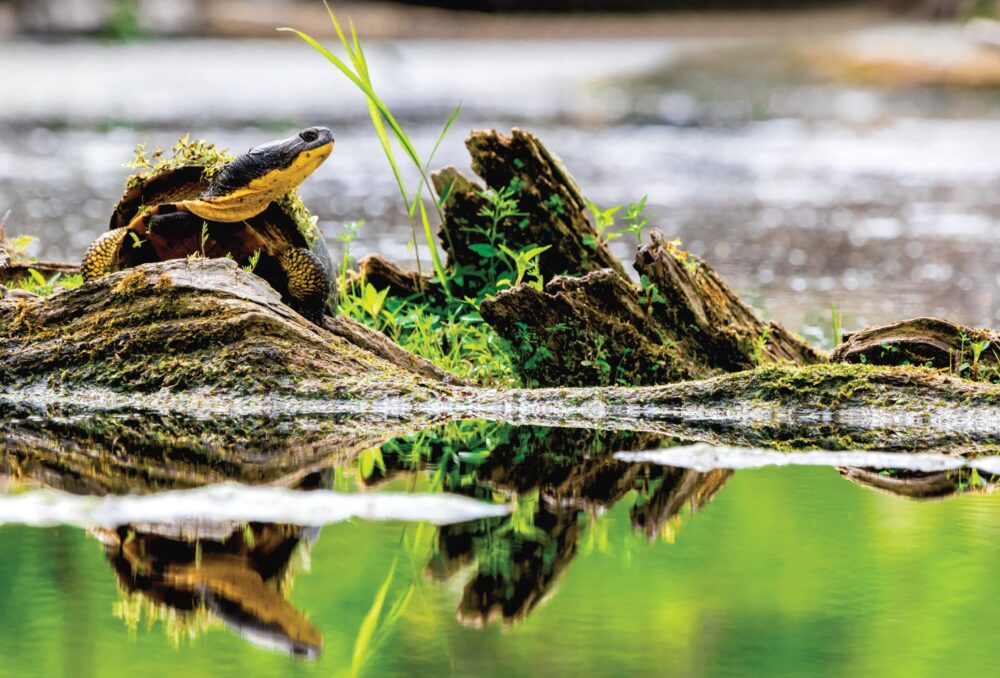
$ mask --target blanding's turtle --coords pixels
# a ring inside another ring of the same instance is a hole
[[[144,263],[195,256],[214,258],[230,257],[246,265],[273,286],[291,306],[315,323],[321,323],[324,308],[332,312],[336,302],[335,276],[329,253],[315,223],[293,190],[330,155],[334,142],[329,129],[311,126],[292,137],[258,146],[232,159],[209,144],[184,140],[174,149],[174,158],[153,165],[146,162],[146,172],[133,176],[111,218],[110,230],[89,245],[80,267],[85,281]]]

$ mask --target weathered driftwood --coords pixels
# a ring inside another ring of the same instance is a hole
[[[578,187],[559,159],[532,134],[515,128],[509,137],[494,130],[473,131],[466,140],[474,170],[494,192],[513,186],[513,198],[521,215],[505,219],[500,227],[506,244],[513,252],[535,245],[549,245],[550,249],[539,256],[539,269],[545,279],[564,274],[580,275],[608,267],[624,274],[622,265],[599,239],[585,213],[586,203]],[[488,204],[481,194],[482,188],[465,177],[456,168],[446,168],[431,176],[437,193],[444,198],[445,221],[440,238],[449,255],[449,266],[478,266],[482,256],[469,248],[473,244],[483,242],[483,237],[470,230],[471,225],[484,223],[480,213]]]
[[[654,231],[651,244],[640,249],[634,267],[643,277],[644,289],[631,282],[585,214],[586,204],[577,186],[560,162],[531,134],[515,129],[509,137],[493,131],[473,132],[466,141],[475,170],[493,191],[510,187],[519,215],[502,219],[497,229],[505,245],[514,251],[533,246],[549,247],[539,258],[539,272],[548,283],[541,292],[526,284],[500,293],[481,304],[482,317],[516,348],[516,369],[526,386],[660,384],[706,376],[716,372],[742,370],[773,361],[804,365],[823,361],[821,354],[777,324],[762,321],[705,262],[680,250]],[[433,175],[434,186],[443,200],[445,218],[440,237],[448,255],[448,265],[459,281],[484,268],[482,229],[489,223],[490,204],[480,187],[451,167]],[[376,254],[359,261],[358,278],[403,299],[420,293],[432,305],[445,302],[440,288],[425,277],[404,270]],[[458,290],[460,298],[478,290]]]
[[[832,361],[884,365],[913,364],[964,372],[963,364],[967,365],[971,376],[979,377],[978,367],[994,369],[1000,361],[1000,335],[991,330],[975,329],[937,318],[922,317],[866,329],[846,335],[843,342],[830,355]],[[977,369],[971,370],[974,362]]]
[[[654,384],[688,380],[707,374],[703,366],[689,359],[681,347],[664,335],[664,329],[645,309],[632,282],[613,271],[605,268],[580,278],[557,277],[549,281],[541,292],[530,286],[521,286],[501,293],[479,305],[481,315],[497,332],[514,346],[515,366],[525,384],[531,386],[633,384]]]
[[[729,371],[748,369],[767,362],[781,362],[802,365],[814,364],[824,360],[823,355],[776,322],[766,322],[736,295],[717,272],[704,260],[679,250],[659,232],[654,230],[651,234],[651,244],[639,248],[634,265],[637,271],[651,282],[662,301],[651,303],[648,308],[670,339],[683,345],[709,367]]]
[[[705,261],[680,251],[654,230],[651,243],[638,251],[635,267],[652,285],[644,289],[610,270],[598,271],[578,279],[554,278],[540,291],[524,285],[501,293],[481,304],[481,315],[508,341],[534,348],[518,366],[522,377],[531,385],[661,384],[706,376],[714,372],[743,370],[774,361],[807,366],[822,361],[824,356],[778,324],[761,320]]]
[[[429,294],[433,298],[441,296],[441,290],[431,283],[431,277],[403,269],[379,254],[371,254],[364,257],[357,262],[357,269],[351,272],[348,284],[352,285],[362,281],[372,284],[377,291],[388,289],[391,297],[406,298],[419,293]]]

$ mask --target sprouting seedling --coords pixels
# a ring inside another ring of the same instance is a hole
[[[388,286],[380,292],[370,283],[366,283],[361,298],[360,302],[364,311],[368,313],[376,327],[378,326],[378,317],[381,311],[389,290]]]
[[[511,261],[517,271],[516,278],[511,286],[515,287],[521,284],[527,274],[532,273],[533,279],[530,284],[537,289],[541,290],[542,284],[541,276],[538,273],[538,262],[537,257],[552,246],[534,247],[526,248],[518,252],[515,252],[503,244],[499,244],[500,251]]]
[[[648,199],[648,195],[644,195],[638,203],[630,203],[626,213],[623,218],[627,225],[626,227],[622,229],[622,233],[630,232],[635,234],[639,245],[642,245],[642,231],[649,221],[649,217],[645,217],[643,213]]]
[[[243,266],[243,269],[247,271],[252,273],[255,269],[260,259],[261,252],[258,248],[249,256],[247,265]]]
[[[982,353],[989,347],[991,342],[988,340],[981,340],[983,341],[970,343],[973,354],[972,374],[974,378],[978,376],[979,372],[979,364]]]
[[[609,232],[609,228],[614,225],[615,220],[615,216],[621,209],[621,205],[615,205],[602,211],[595,203],[584,197],[587,208],[593,216],[595,229],[597,233],[597,237],[587,236],[583,239],[583,244],[586,246],[596,250],[599,245],[613,239],[621,236],[623,234],[616,232]]]
[[[838,312],[837,308],[835,304],[831,304],[831,315],[833,339],[835,346],[839,345],[843,343],[842,332],[842,314]]]
[[[478,195],[488,203],[480,208],[478,215],[490,220],[490,231],[495,234],[498,227],[506,219],[518,216],[528,216],[523,212],[519,212],[517,200],[514,196],[517,192],[517,185],[513,182],[507,186],[498,190],[477,191]]]
[[[362,220],[358,220],[344,223],[342,231],[336,235],[338,241],[343,244],[341,264],[339,274],[339,283],[341,289],[345,289],[347,282],[347,272],[354,260],[350,250],[352,244],[358,236],[360,228],[366,223]]]

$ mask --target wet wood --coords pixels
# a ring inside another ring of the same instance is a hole
[[[50,386],[76,384],[135,393],[204,388],[231,393],[311,393],[318,397],[347,397],[364,391],[373,397],[408,394],[415,388],[429,388],[431,371],[415,372],[408,369],[423,362],[407,354],[398,366],[390,361],[401,354],[354,324],[336,320],[332,325],[336,332],[315,326],[281,303],[280,297],[266,282],[225,259],[195,259],[148,264],[104,277],[72,290],[61,290],[46,298],[0,301],[0,385],[44,383]]]
[[[502,292],[480,304],[480,314],[502,337],[514,345],[515,367],[526,386],[580,386],[625,384],[640,385],[666,383],[696,378],[709,373],[706,368],[688,356],[664,334],[663,328],[644,308],[635,285],[615,271],[606,269],[591,273],[581,278],[557,277],[549,281],[541,291],[525,285]]]
[[[808,365],[822,362],[826,357],[776,322],[767,322],[739,298],[718,273],[703,259],[682,251],[656,230],[650,233],[651,243],[639,249],[634,264],[637,271],[648,278],[662,300],[649,304],[648,308],[670,339],[685,346],[687,352],[711,368],[732,371],[747,369],[768,362]]]

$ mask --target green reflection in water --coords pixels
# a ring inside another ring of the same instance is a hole
[[[516,502],[512,516],[447,527],[356,522],[326,526],[315,541],[307,529],[270,525],[204,525],[197,540],[189,527],[136,525],[88,534],[74,529],[0,528],[0,624],[0,672],[4,675],[350,675],[477,675],[768,674],[932,674],[955,671],[985,672],[992,664],[987,649],[1000,621],[991,609],[1000,544],[1000,506],[992,496],[964,496],[945,502],[919,503],[861,489],[829,469],[776,469],[707,473],[614,461],[607,453],[662,444],[650,435],[464,423],[399,439],[361,453],[354,462],[306,475],[300,484],[345,489],[441,490]],[[260,648],[233,632],[240,628],[258,640],[323,650],[312,663]],[[951,486],[969,491],[968,479],[956,475]]]

